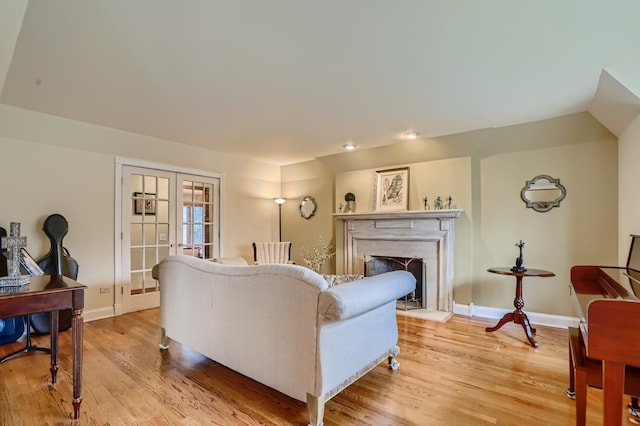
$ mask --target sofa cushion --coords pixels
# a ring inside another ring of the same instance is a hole
[[[336,285],[354,281],[365,278],[363,275],[334,275],[322,274],[323,278],[328,282],[329,287]]]

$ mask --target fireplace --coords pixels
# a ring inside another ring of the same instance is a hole
[[[453,271],[454,257],[453,253],[454,219],[461,214],[462,210],[431,210],[429,211],[411,211],[395,212],[334,214],[337,220],[336,243],[341,249],[342,256],[337,259],[338,273],[351,274],[365,274],[365,262],[374,256],[390,258],[421,259],[423,272],[422,287],[422,307],[451,313],[453,309]]]
[[[365,276],[373,276],[387,272],[401,270],[410,272],[416,279],[416,287],[413,292],[398,300],[398,307],[406,310],[426,307],[424,296],[426,293],[426,283],[424,277],[424,264],[422,259],[414,257],[410,258],[398,257],[376,256],[370,256],[365,262],[364,266]]]

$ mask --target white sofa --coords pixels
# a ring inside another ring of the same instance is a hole
[[[395,357],[399,352],[397,345],[396,300],[415,289],[415,279],[410,272],[396,271],[330,287],[320,275],[303,266],[282,264],[248,266],[216,263],[187,256],[178,255],[166,258],[153,268],[153,276],[159,280],[161,300],[160,311],[163,338],[161,348],[168,349],[169,339],[173,339],[238,372],[296,399],[307,403],[311,426],[323,425],[324,403],[387,358],[391,369],[397,368]]]

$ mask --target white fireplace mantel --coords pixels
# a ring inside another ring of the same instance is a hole
[[[342,240],[335,243],[342,246],[342,258],[344,274],[364,274],[364,262],[369,256],[414,257],[422,259],[423,265],[423,307],[446,312],[453,311],[453,285],[454,253],[453,249],[454,233],[453,220],[461,215],[463,210],[437,210],[355,213],[345,213],[333,214],[337,221],[342,223],[341,229],[337,229],[336,235],[342,235]]]
[[[389,211],[375,212],[353,213],[339,213],[333,215],[336,219],[348,221],[348,220],[379,219],[451,219],[459,217],[464,210],[454,209],[447,210],[428,210],[406,211]]]

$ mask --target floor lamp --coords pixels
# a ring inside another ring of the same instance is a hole
[[[279,241],[282,242],[282,205],[286,202],[287,198],[278,197],[280,198],[274,198],[274,202],[278,205],[279,213]]]

